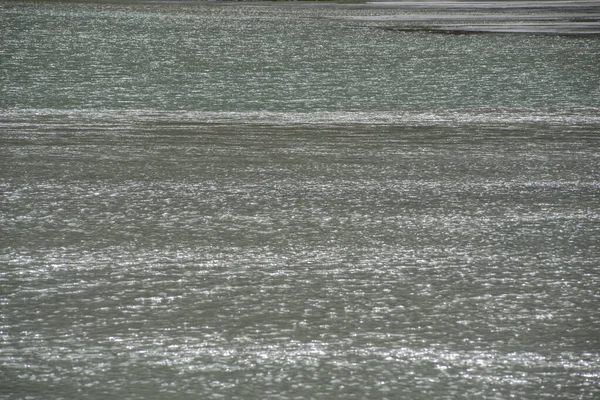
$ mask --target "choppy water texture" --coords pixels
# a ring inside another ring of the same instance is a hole
[[[600,72],[600,41],[595,35],[449,34],[422,29],[433,20],[465,24],[482,20],[483,10],[448,5],[422,6],[259,4],[2,2],[0,10],[0,399],[138,398],[143,399],[457,399],[592,399],[600,397]],[[584,10],[516,7],[490,10],[489,2],[485,21],[538,20],[543,13],[594,13],[593,4]]]

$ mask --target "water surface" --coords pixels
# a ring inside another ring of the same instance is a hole
[[[389,30],[381,14],[397,19],[398,10],[338,6],[56,3],[5,2],[0,9],[0,153],[0,398],[87,398],[368,399],[542,398],[591,399],[600,395],[600,270],[600,153],[599,148],[600,44],[597,38],[544,35],[454,35]],[[443,14],[449,10],[433,9],[422,14]]]

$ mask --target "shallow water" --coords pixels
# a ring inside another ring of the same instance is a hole
[[[591,399],[600,395],[600,271],[600,153],[599,148],[600,42],[592,37],[509,35],[454,35],[393,31],[345,17],[380,15],[382,10],[326,6],[212,6],[193,4],[9,3],[1,4],[2,66],[0,108],[0,233],[0,398],[171,398],[243,399],[342,398],[371,399],[538,398]]]

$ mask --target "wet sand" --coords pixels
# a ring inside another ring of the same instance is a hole
[[[356,16],[346,18],[366,23],[377,24],[386,29],[402,31],[426,31],[444,33],[504,33],[527,34],[600,36],[600,1],[487,1],[483,2],[457,1],[400,1],[396,2],[369,2],[355,7],[386,10],[382,15]]]

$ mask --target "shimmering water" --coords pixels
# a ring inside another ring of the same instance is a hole
[[[389,21],[419,10],[303,5],[225,5],[182,3],[105,3],[3,2],[0,8],[0,398],[281,399],[528,399],[537,398],[591,399],[600,397],[600,40],[596,37],[532,35],[457,35],[389,30]]]

